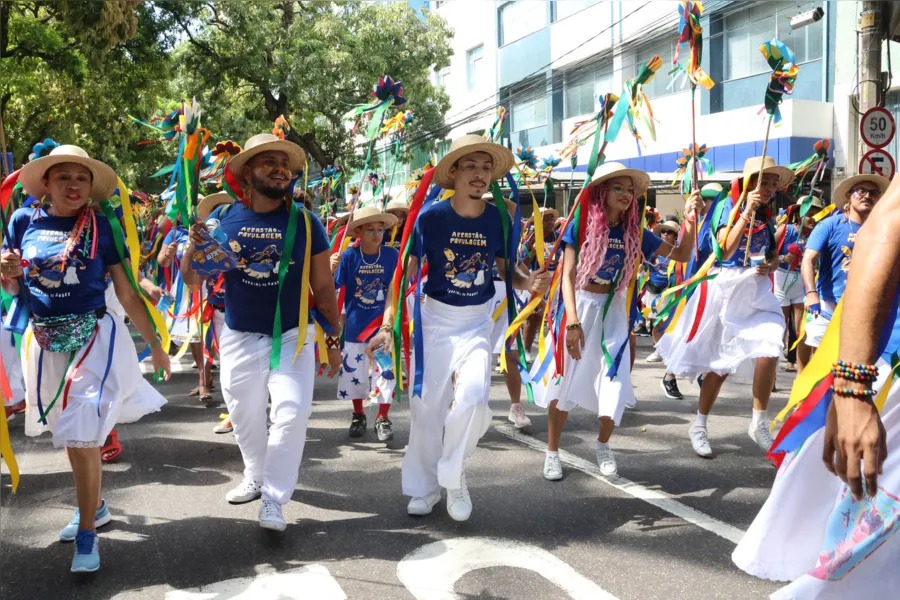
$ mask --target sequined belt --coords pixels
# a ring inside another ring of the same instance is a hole
[[[107,309],[104,307],[88,313],[63,315],[44,317],[32,316],[32,328],[34,337],[40,347],[46,351],[61,353],[67,353],[77,351],[87,342],[97,326],[97,321],[105,315]]]

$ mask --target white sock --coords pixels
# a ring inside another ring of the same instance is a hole
[[[559,456],[559,452],[557,451],[551,451],[547,450],[546,453],[547,456],[552,457],[557,457]]]
[[[608,450],[608,443],[603,443],[598,440],[596,443],[596,450]]]
[[[759,410],[753,409],[752,412],[751,424],[754,429],[758,426],[760,422],[767,420],[767,410]]]
[[[706,428],[707,424],[708,415],[704,415],[698,412],[696,416],[695,427],[699,427]]]

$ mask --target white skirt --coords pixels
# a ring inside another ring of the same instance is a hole
[[[490,346],[494,355],[499,355],[503,350],[503,339],[509,323],[507,310],[506,306],[499,316],[493,323],[490,338]],[[505,284],[503,281],[494,281],[495,292],[490,304],[490,311],[492,316],[506,297]]]
[[[6,376],[12,392],[12,398],[3,400],[5,405],[10,406],[18,403],[25,399],[25,385],[20,354],[15,345],[14,334],[10,331],[0,328],[0,351]]]
[[[771,290],[769,279],[756,274],[753,268],[726,268],[720,270],[716,278],[706,283],[705,309],[694,339],[688,341],[703,294],[699,286],[688,301],[673,332],[665,334],[656,346],[669,372],[679,377],[693,378],[702,373],[712,372],[722,375],[730,375],[739,382],[752,382],[755,366],[755,359],[765,357],[776,358],[782,355],[785,323],[781,309]]]
[[[190,335],[190,343],[199,343],[199,338],[197,320],[196,314],[189,317],[168,317],[167,321],[169,325],[169,329],[172,340],[180,345],[184,343]],[[177,297],[178,286],[183,286],[180,300],[177,304],[173,303],[172,311],[174,315],[186,315],[191,309],[192,297],[193,295],[191,287],[183,284],[181,278],[177,277],[176,282],[174,295]]]
[[[780,306],[785,307],[798,304],[804,304],[805,296],[804,286],[801,277],[799,268],[795,268],[790,271],[782,269],[775,270],[774,279],[774,295],[779,302]]]
[[[888,457],[878,480],[879,491],[873,501],[854,502],[847,486],[825,468],[822,460],[824,428],[813,434],[799,450],[784,459],[768,499],[732,555],[734,563],[749,574],[765,579],[794,582],[772,595],[776,599],[880,599],[897,598],[900,593],[900,537],[895,535],[900,517],[900,386],[895,383],[890,391],[882,413],[887,435]],[[890,366],[881,363],[882,381]]]
[[[93,346],[89,342],[76,352],[68,369],[68,354],[43,351],[34,339],[30,327],[23,338],[22,358],[26,383],[26,435],[36,436],[48,431],[52,432],[54,447],[100,447],[116,424],[132,422],[151,412],[157,412],[166,400],[156,392],[152,395],[144,393],[146,381],[142,376],[129,332],[119,319],[108,313],[98,321],[99,326]],[[42,410],[49,412],[41,422],[38,401],[40,395]],[[52,409],[48,409],[62,383],[63,388]],[[71,380],[67,392],[65,387],[71,374]]]
[[[570,412],[577,405],[599,415],[612,418],[615,424],[619,424],[627,402],[634,398],[630,369],[628,318],[624,294],[615,294],[604,322],[603,309],[608,295],[577,290],[576,295],[577,314],[582,327],[585,341],[580,360],[573,359],[566,350],[564,362],[564,377],[558,377],[553,363],[543,381],[534,385],[535,402],[546,409],[553,400],[558,400],[557,409]],[[613,360],[622,352],[619,369],[615,378],[611,379],[606,375],[609,368],[601,346],[601,338],[604,338],[608,353]]]

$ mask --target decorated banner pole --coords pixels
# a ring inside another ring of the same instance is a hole
[[[764,168],[764,160],[767,154],[767,147],[770,133],[773,122],[777,124],[782,120],[779,106],[785,94],[791,94],[799,69],[795,62],[794,54],[787,46],[778,40],[772,40],[761,45],[759,49],[773,71],[767,86],[763,110],[768,113],[767,125],[759,172],[757,179],[757,190],[760,190]],[[748,233],[744,259],[744,266],[749,265],[749,256],[753,231],[753,225],[751,221]],[[746,201],[748,190],[748,181],[744,180],[742,200]]]

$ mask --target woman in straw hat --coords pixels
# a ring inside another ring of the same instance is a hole
[[[801,198],[788,208],[786,222],[777,228],[775,236],[779,263],[774,275],[774,292],[784,314],[786,326],[784,341],[786,348],[788,344],[788,325],[793,323],[793,332],[798,333],[804,310],[803,306],[805,295],[804,285],[801,278],[800,265],[807,239],[816,224],[811,216],[824,207],[822,200],[812,195],[809,205],[813,212],[801,216],[800,211],[805,198]],[[801,371],[808,359],[808,347],[802,345],[798,347],[797,357]],[[796,371],[798,366],[789,361],[785,366],[785,371]],[[806,353],[802,352],[800,348],[806,348]]]
[[[900,190],[896,179],[878,203],[872,196],[850,197],[854,204],[867,197],[872,213],[857,234],[839,325],[836,329],[837,359],[845,364],[864,366],[851,370],[834,368],[833,395],[824,425],[797,442],[800,447],[784,457],[769,497],[733,553],[733,562],[747,573],[764,579],[793,582],[770,596],[779,599],[855,599],[896,598],[900,589],[900,543],[897,520],[900,509],[900,385],[892,381],[890,358],[896,348],[896,340],[884,339],[898,327],[891,308],[896,308],[900,281],[897,266],[900,262]],[[884,180],[855,180],[848,186],[882,193]],[[891,385],[880,412],[872,393]],[[821,222],[813,231],[813,237],[822,226]],[[847,243],[846,229],[841,242]]]
[[[153,366],[168,376],[170,365],[138,292],[132,288],[121,257],[116,248],[110,223],[93,209],[100,201],[108,199],[118,184],[112,168],[89,157],[80,147],[64,145],[23,167],[19,180],[28,194],[41,200],[41,207],[19,209],[13,214],[0,265],[5,291],[18,295],[21,284],[27,285],[31,323],[25,335],[22,352],[26,378],[26,435],[51,431],[55,447],[66,447],[74,477],[78,508],[72,521],[60,534],[61,541],[76,541],[72,572],[96,571],[100,565],[96,527],[110,521],[110,511],[102,497],[100,449],[116,422],[130,422],[159,409],[164,400],[139,394],[143,379],[133,355],[119,350],[131,346],[130,333],[106,312],[106,276],[111,276],[117,295],[143,338],[151,347]]]
[[[492,182],[505,175],[515,162],[510,150],[471,134],[455,140],[446,156],[435,167],[433,181],[440,188],[456,190],[451,200],[433,203],[417,220],[407,268],[418,271],[419,257],[429,262],[429,278],[423,289],[427,296],[421,308],[424,364],[417,366],[412,360],[412,374],[421,367],[421,377],[410,376],[413,386],[410,401],[411,417],[410,438],[402,469],[403,493],[412,497],[407,508],[409,515],[428,515],[441,498],[441,487],[447,488],[447,510],[452,519],[463,522],[471,516],[472,502],[466,483],[465,462],[490,424],[492,414],[488,403],[491,368],[490,332],[493,324],[490,309],[495,287],[490,271],[495,263],[501,276],[506,272],[504,228],[498,208],[481,199]],[[513,287],[541,294],[549,282],[546,274],[527,276],[513,269]],[[393,320],[391,306],[386,309],[381,331],[369,343],[368,351],[390,344]],[[414,392],[417,379],[422,382],[421,397]],[[455,400],[454,410],[448,415],[449,405]]]
[[[586,227],[584,246],[576,253],[579,235],[573,220],[563,235],[564,253],[561,278],[566,323],[564,339],[566,352],[562,379],[550,373],[543,379],[551,383],[536,395],[536,402],[548,408],[548,443],[544,466],[544,477],[550,480],[562,479],[562,470],[559,457],[559,441],[569,411],[578,405],[599,415],[600,421],[596,455],[601,472],[608,477],[617,472],[617,462],[608,444],[628,402],[635,398],[627,358],[623,369],[617,367],[629,345],[629,318],[626,295],[641,254],[649,260],[658,254],[676,261],[686,261],[692,251],[694,231],[692,223],[688,222],[683,240],[678,244],[665,243],[648,230],[641,231],[641,209],[637,199],[644,196],[651,180],[645,172],[611,162],[600,166],[585,193],[589,195],[587,215],[582,215],[582,227]],[[685,205],[685,215],[689,217],[702,205],[698,193],[694,193]]]
[[[806,325],[804,343],[814,351],[820,344],[834,311],[844,292],[857,235],[890,184],[889,179],[876,175],[857,175],[844,180],[834,189],[833,204],[846,207],[846,212],[823,219],[810,234],[802,259],[801,274],[806,287],[804,304],[810,317]]]
[[[338,395],[342,400],[351,399],[354,406],[348,436],[358,438],[364,435],[367,423],[363,401],[372,396],[379,405],[374,431],[381,443],[393,439],[392,424],[388,416],[394,396],[395,382],[392,370],[384,371],[376,361],[370,361],[365,352],[366,344],[377,332],[382,320],[392,277],[399,258],[398,250],[382,243],[386,231],[397,223],[393,215],[381,212],[376,206],[366,206],[355,210],[346,234],[360,240],[359,244],[349,248],[341,254],[335,278],[335,288],[344,287],[344,337],[342,345],[342,368],[339,374]],[[370,384],[369,370],[373,371]]]
[[[384,244],[391,246],[399,251],[402,240],[402,232],[409,212],[409,208],[405,201],[397,199],[389,201],[385,208],[385,212],[396,218],[396,223],[390,229],[386,231],[383,237]]]
[[[243,202],[215,207],[205,221],[193,224],[180,269],[188,285],[199,286],[206,280],[192,270],[193,249],[205,242],[205,230],[212,228],[238,257],[237,267],[225,273],[225,322],[219,337],[222,390],[245,466],[243,482],[226,494],[227,502],[238,504],[262,498],[259,514],[260,527],[281,532],[287,527],[282,508],[291,498],[297,482],[311,409],[315,370],[315,330],[307,314],[299,314],[302,299],[312,291],[318,312],[339,336],[339,315],[329,260],[329,242],[323,226],[317,218],[290,197],[292,182],[307,161],[301,147],[270,134],[259,134],[248,139],[243,151],[231,159],[227,166],[242,185]],[[337,372],[340,359],[337,347],[328,350],[332,374]],[[273,426],[267,428],[267,405],[271,397]],[[283,261],[287,261],[282,284],[278,275]],[[283,256],[289,239],[293,241],[289,256]],[[275,314],[281,314],[276,328]],[[302,322],[308,325],[300,332]]]
[[[657,347],[669,370],[678,376],[694,377],[703,373],[697,416],[689,432],[694,452],[707,459],[713,455],[708,439],[707,420],[723,383],[729,375],[740,381],[753,382],[753,406],[748,435],[761,449],[768,450],[772,442],[766,411],[774,383],[777,361],[783,350],[784,317],[772,290],[769,276],[778,266],[773,221],[767,204],[778,190],[785,189],[794,178],[792,170],[776,165],[773,158],[749,158],[745,163],[741,183],[749,176],[746,202],[729,231],[730,210],[722,210],[719,222],[710,224],[723,253],[715,279],[709,281],[706,289],[692,295],[673,331],[663,336]]]

